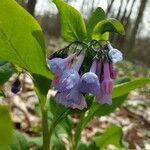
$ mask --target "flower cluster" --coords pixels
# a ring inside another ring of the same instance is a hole
[[[80,53],[80,54],[76,52],[65,58],[57,58],[59,57],[49,59],[48,62],[49,65],[51,70],[54,74],[54,79],[52,82],[52,84],[55,90],[57,90],[56,98],[56,102],[64,105],[67,107],[82,109],[87,107],[87,104],[85,99],[84,96],[87,92],[97,97],[96,98],[97,102],[104,104],[111,104],[112,102],[113,79],[116,79],[117,72],[116,71],[113,64],[121,60],[122,60],[122,53],[118,50],[113,48],[109,42],[105,47],[107,48],[105,48],[106,54],[105,52],[105,57],[94,57],[90,68],[89,72],[83,73],[80,72],[81,67],[84,62],[86,52],[85,51]]]

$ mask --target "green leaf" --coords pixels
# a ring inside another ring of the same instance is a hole
[[[99,150],[99,146],[98,148],[93,140],[89,145],[83,143],[79,143],[77,147],[77,150]]]
[[[129,82],[131,80],[128,76],[125,76],[121,77],[117,79],[114,81],[114,85],[121,84],[122,83]]]
[[[92,37],[93,40],[101,41],[105,41],[109,40],[109,33],[107,32],[103,34],[98,33],[100,34],[93,34]]]
[[[27,134],[24,134],[24,135],[26,139],[28,144],[31,145],[35,145],[39,147],[42,147],[43,142],[42,137],[32,137]]]
[[[29,150],[28,142],[27,141],[24,135],[20,132],[16,130],[14,130],[13,134],[12,143],[10,145],[10,149],[13,150]]]
[[[112,105],[106,105],[98,104],[95,102],[94,101],[90,109],[88,114],[90,115],[85,119],[85,125],[93,116],[100,116],[98,117],[105,115],[107,115],[112,112],[123,103],[127,96],[130,91],[143,86],[148,83],[150,83],[150,78],[141,78],[143,79],[139,79],[128,82],[127,83],[125,79],[125,83],[120,84],[115,86],[113,92],[113,94]],[[122,81],[124,81],[123,79]]]
[[[3,105],[0,105],[0,149],[5,149],[11,141],[12,136],[12,132],[13,126],[9,112],[8,107]]]
[[[124,94],[126,95],[121,95],[123,96],[113,98],[112,102],[113,100],[112,105],[101,105],[100,103],[100,105],[94,113],[94,116],[101,117],[99,116],[104,116],[110,114],[110,113],[115,111],[116,109],[117,108],[121,106],[122,103],[123,105],[123,103],[126,99],[128,95],[129,94]],[[96,103],[95,105],[97,105]]]
[[[101,40],[105,33],[106,34],[107,32],[107,37],[105,34],[105,39],[108,40],[109,36],[108,37],[108,32],[114,32],[124,35],[125,33],[123,25],[118,20],[111,18],[110,19],[106,19],[101,21],[98,23],[97,24],[93,30],[92,35],[92,39]]]
[[[11,64],[5,61],[1,60],[0,61],[0,85],[1,85],[7,81],[12,75],[16,70],[15,69]]]
[[[53,1],[56,5],[59,11],[61,19],[61,34],[64,39],[69,42],[78,41],[82,41],[86,39],[87,37],[86,27],[83,19],[80,13],[74,8],[61,0],[53,0]]]
[[[125,94],[126,94],[132,90],[137,89],[135,88],[139,88],[145,85],[146,84],[150,83],[150,78],[139,78],[141,79],[136,79],[132,81],[120,84],[115,86],[113,90],[113,96],[112,94],[113,98],[121,96]]]
[[[66,149],[63,143],[58,143],[54,145],[53,144],[52,150],[66,150]]]
[[[88,150],[88,145],[87,145],[83,143],[79,143],[77,149],[78,150]]]
[[[122,139],[123,133],[121,127],[119,127],[115,125],[110,125],[112,126],[108,127],[104,133],[98,137],[97,137],[93,140],[95,141],[97,146],[101,149],[105,149],[107,146],[111,144],[121,149],[122,147],[123,149]]]
[[[91,38],[91,35],[93,30],[95,26],[98,22],[103,20],[106,19],[106,15],[104,11],[101,7],[98,7],[92,14],[89,19],[88,23],[87,24],[87,29],[88,37]]]
[[[88,148],[88,150],[98,150],[100,149],[96,146],[95,142],[92,141],[89,145]]]
[[[52,80],[52,75],[49,70],[47,66],[46,58],[46,54],[43,35],[42,31],[37,21],[14,0],[1,0],[0,7],[0,49],[1,47],[0,53],[0,57],[26,70],[36,77],[36,79],[42,90],[44,88],[42,87],[41,86],[42,81],[45,77],[47,79],[47,83],[51,78]],[[44,89],[47,91],[49,87],[48,88],[48,84],[46,84]]]

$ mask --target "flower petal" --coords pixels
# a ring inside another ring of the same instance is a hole
[[[79,91],[77,88],[75,88],[68,91],[62,92],[56,94],[56,102],[59,103],[63,104],[64,106],[73,108],[74,110],[75,108],[82,109],[87,107],[87,106],[86,102],[83,96]]]
[[[54,83],[56,84],[53,84],[54,88],[60,92],[62,92],[70,90],[76,86],[78,85],[80,78],[80,77],[77,71],[73,69],[69,69],[69,70],[64,71],[63,75],[59,78],[61,79],[56,80],[59,81]]]
[[[98,103],[107,104],[111,105],[112,103],[112,95],[110,94],[104,94],[102,91],[100,95],[96,97],[96,99]]]

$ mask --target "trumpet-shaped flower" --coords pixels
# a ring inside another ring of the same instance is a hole
[[[62,72],[67,69],[71,67],[72,60],[76,57],[77,53],[75,53],[73,54],[68,57],[63,59],[61,58],[55,58],[48,60],[48,63],[50,67],[51,71],[57,75],[62,75]]]
[[[70,107],[74,109],[76,108],[81,109],[87,107],[86,101],[85,100],[82,94],[79,90],[79,84],[80,76],[78,72],[82,64],[84,59],[84,55],[81,55],[77,62],[73,67],[72,69],[65,70],[59,81],[55,86],[55,87],[58,91],[58,93],[56,95],[56,102],[60,103],[66,106],[66,107]]]
[[[110,77],[110,72],[109,63],[108,62],[104,62],[103,67],[104,79],[102,81],[102,88],[103,92],[108,94],[112,93],[113,83],[112,84],[112,79]]]
[[[103,79],[101,81],[101,86],[100,90],[99,95],[96,96],[97,101],[103,104],[111,104],[112,102],[112,95],[111,97],[113,85],[112,80],[110,77],[110,69],[109,64],[108,62],[104,62],[103,65]],[[101,71],[102,73],[102,64],[100,69]]]
[[[98,61],[94,60],[90,69],[90,72],[88,72],[84,74],[83,75],[80,80],[80,91],[84,93],[90,93],[94,95],[98,95],[98,94],[100,90],[100,83],[97,75],[96,74],[97,62]]]
[[[74,109],[77,108],[81,110],[84,108],[88,107],[87,106],[85,99],[81,92],[79,91],[78,87],[74,87],[74,88],[68,91],[62,92],[56,94],[56,102],[62,104],[67,107],[70,107]]]

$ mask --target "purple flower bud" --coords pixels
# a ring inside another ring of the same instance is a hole
[[[64,59],[60,58],[54,58],[50,60],[48,60],[48,64],[50,65],[50,68],[52,72],[58,75],[61,75],[64,70],[70,68],[71,67],[71,63],[73,59],[74,59],[77,54],[78,53],[75,53],[73,54],[68,57]]]
[[[109,63],[110,75],[110,76],[112,79],[116,79],[117,75],[117,71],[114,67],[112,63]]]
[[[62,92],[56,94],[56,102],[62,104],[66,107],[70,107],[74,109],[77,108],[81,110],[84,108],[88,107],[87,106],[86,102],[82,94],[79,90],[78,87],[76,87],[68,91]]]
[[[98,61],[94,60],[91,67],[90,72],[88,72],[84,74],[83,75],[80,80],[80,91],[84,93],[90,93],[94,95],[98,95],[98,94],[100,90],[100,83],[98,77],[95,73],[96,73],[97,62]]]

